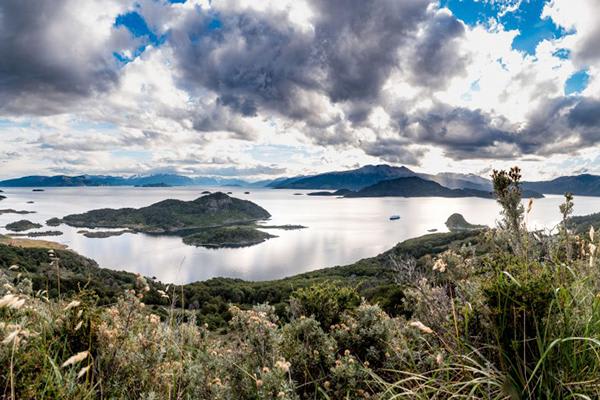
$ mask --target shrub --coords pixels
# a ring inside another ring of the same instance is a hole
[[[297,318],[301,316],[311,316],[320,323],[323,328],[327,330],[333,325],[339,322],[343,312],[347,310],[352,310],[359,306],[361,300],[359,295],[355,289],[344,286],[339,286],[330,282],[325,282],[308,287],[296,290],[292,295],[290,299],[290,303],[292,315]]]
[[[291,376],[302,388],[302,392],[312,391],[318,386],[320,377],[327,376],[330,368],[334,362],[337,347],[335,341],[325,333],[318,322],[312,318],[303,316],[295,320],[284,326],[281,333],[281,342],[280,347],[282,356],[291,364],[290,368]]]

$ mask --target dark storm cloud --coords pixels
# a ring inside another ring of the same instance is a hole
[[[569,125],[574,128],[580,127],[589,128],[600,128],[600,100],[592,99],[583,99],[570,111],[568,118]]]
[[[399,136],[417,144],[429,144],[443,149],[448,157],[458,160],[469,159],[505,159],[533,155],[546,155],[575,152],[581,149],[598,144],[600,139],[600,101],[588,98],[568,97],[548,98],[529,113],[524,124],[512,124],[503,116],[490,114],[481,110],[472,110],[439,103],[430,108],[422,110],[410,115],[398,114],[396,126]]]
[[[389,0],[370,1],[358,0],[327,0],[311,2],[318,17],[316,22],[314,43],[317,57],[326,72],[325,88],[332,102],[375,99],[390,73],[398,64],[400,55],[399,50],[411,42],[420,23],[426,20],[430,0],[407,0],[403,1]]]
[[[399,163],[411,165],[419,165],[421,157],[425,154],[425,151],[421,149],[414,150],[409,147],[410,143],[405,140],[393,139],[381,139],[374,142],[365,143],[361,143],[361,147],[367,155],[370,155],[392,163]]]
[[[275,111],[289,118],[319,124],[321,109],[307,106],[309,94],[324,96],[331,102],[349,103],[349,121],[359,123],[366,119],[372,107],[377,104],[381,89],[393,70],[402,67],[402,50],[410,48],[423,56],[409,66],[419,84],[440,86],[441,82],[464,68],[464,60],[457,55],[454,39],[464,34],[464,28],[455,18],[445,13],[439,13],[431,22],[430,0],[382,0],[375,2],[360,0],[310,1],[315,17],[312,22],[315,29],[301,29],[289,21],[287,15],[249,10],[239,11],[235,9],[219,10],[217,3],[215,13],[199,12],[190,14],[182,24],[171,32],[170,41],[174,49],[178,67],[182,74],[181,84],[189,91],[200,93],[207,88],[216,93],[220,105],[225,106],[244,116],[253,116],[262,110]],[[211,119],[199,118],[198,130],[212,129]],[[424,23],[426,27],[424,39],[415,45],[414,41],[419,29]],[[424,68],[428,58],[435,63],[435,67]]]
[[[600,60],[600,46],[597,45],[600,41],[600,26],[596,25],[594,29],[586,35],[576,48],[573,55],[576,61],[577,61],[584,65],[595,62]]]
[[[460,54],[460,39],[464,37],[465,31],[464,25],[452,15],[445,12],[438,12],[426,25],[423,35],[416,42],[410,56],[407,61],[411,84],[432,89],[439,89],[444,88],[452,77],[463,74],[469,60],[467,56]]]
[[[464,108],[455,108],[445,104],[437,104],[430,109],[420,111],[409,117],[408,121],[403,117],[403,125],[409,124],[407,134],[414,142],[422,144],[432,144],[446,149],[448,156],[458,159],[467,158],[473,158],[478,156],[503,158],[514,154],[506,154],[507,149],[497,145],[501,143],[514,143],[514,135],[507,129],[508,121],[502,117],[493,118],[481,110],[472,110]]]
[[[95,36],[90,33],[90,28],[77,19],[76,11],[71,7],[76,3],[66,0],[1,0],[0,5],[0,111],[17,114],[30,113],[40,115],[58,113],[79,98],[88,96],[92,93],[107,91],[119,80],[111,49],[100,47]],[[114,43],[127,41],[128,37],[122,32],[114,31]]]

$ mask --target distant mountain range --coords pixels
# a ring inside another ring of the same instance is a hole
[[[227,179],[207,177],[190,177],[173,174],[154,174],[156,175],[126,177],[95,175],[68,176],[64,175],[50,176],[28,176],[19,178],[0,181],[0,187],[68,187],[91,186],[153,186],[157,185],[170,186],[190,186],[194,185],[211,186],[253,186],[253,183],[238,179]]]
[[[104,175],[56,176],[30,176],[0,181],[0,187],[58,187],[89,186],[231,186],[254,187],[267,187],[281,189],[335,190],[346,189],[356,192],[381,182],[400,178],[415,177],[434,182],[448,189],[474,190],[484,192],[492,192],[492,184],[491,180],[472,174],[450,173],[427,174],[415,172],[405,167],[398,167],[382,164],[384,165],[367,165],[353,170],[335,171],[312,175],[279,178],[257,181],[250,181],[234,178],[200,177],[191,177],[174,174],[160,174],[125,177]],[[600,176],[585,174],[561,177],[548,181],[523,182],[523,197],[540,197],[540,193],[551,194],[560,194],[570,192],[576,195],[600,196]]]
[[[406,167],[395,167],[387,165],[369,165],[353,170],[329,172],[311,176],[289,178],[283,180],[275,181],[267,186],[280,189],[325,189],[332,190],[343,189],[358,190],[385,180],[403,177],[415,176],[415,173]]]
[[[329,172],[315,175],[278,179],[267,185],[270,187],[284,189],[310,189],[333,190],[348,189],[357,191],[387,180],[410,177],[417,177],[427,181],[431,181],[449,189],[474,190],[470,194],[479,197],[487,197],[477,192],[491,193],[494,189],[491,180],[472,174],[449,173],[427,174],[415,172],[405,167],[395,167],[387,165],[369,165],[353,170]],[[523,197],[532,198],[542,197],[541,192],[526,187],[523,191]]]
[[[270,183],[268,187],[291,189],[320,189],[335,190],[342,189],[359,190],[385,180],[407,177],[418,177],[434,182],[451,189],[471,189],[485,191],[492,191],[492,181],[473,174],[441,173],[434,175],[415,172],[405,167],[395,167],[387,165],[368,165],[354,170],[329,172],[310,176],[303,176],[276,180]]]
[[[566,176],[547,181],[525,182],[523,184],[523,188],[547,194],[563,194],[567,192],[570,192],[575,195],[586,196],[600,196],[600,176],[585,174],[582,175]]]
[[[443,186],[436,182],[415,176],[411,176],[381,181],[358,191],[353,193],[347,194],[343,197],[384,197],[388,196],[411,197],[470,197],[493,198],[493,192],[473,189],[451,189]]]

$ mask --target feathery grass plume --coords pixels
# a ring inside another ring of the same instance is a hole
[[[1,298],[0,301],[0,308],[5,307],[13,309],[20,309],[25,303],[25,299],[13,294],[7,294]]]
[[[430,334],[434,333],[433,332],[433,330],[421,322],[419,321],[411,321],[409,324],[409,326],[416,328],[423,333]]]
[[[9,270],[18,270],[19,268],[19,266],[17,265],[11,265],[9,268]]]
[[[528,202],[528,204],[526,212],[528,215],[532,210],[532,209],[534,202],[533,198],[530,198]]]
[[[65,305],[64,311],[71,310],[69,309],[75,308],[79,306],[80,306],[81,302],[76,300],[72,300],[66,307]]]
[[[91,365],[87,365],[89,366],[84,367],[78,372],[77,377],[78,379],[85,375],[89,370],[91,367]]]
[[[18,339],[18,336],[21,330],[21,328],[19,327],[10,333],[4,338],[2,342],[3,344],[7,344],[11,343],[15,340]]]
[[[595,231],[593,226],[594,225],[590,226],[589,235],[591,243],[592,242],[594,242],[594,237]]]
[[[71,365],[76,364],[86,359],[89,355],[89,351],[82,351],[72,356],[65,361],[61,366],[63,368]]]

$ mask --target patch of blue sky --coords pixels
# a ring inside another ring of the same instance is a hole
[[[150,28],[141,14],[136,11],[130,11],[117,17],[114,24],[115,27],[125,27],[135,38],[143,38],[146,42],[137,47],[130,55],[113,51],[114,58],[121,63],[126,64],[132,61],[144,52],[148,44],[152,44],[154,47],[158,47],[164,43],[167,37],[166,33],[158,37]]]
[[[587,86],[589,82],[589,76],[588,71],[584,69],[576,72],[569,77],[565,83],[564,92],[565,90],[565,95],[576,94],[581,93]]]
[[[564,48],[560,48],[553,53],[553,57],[554,56],[563,60],[567,60],[568,59],[571,57],[571,51],[568,49]]]
[[[5,119],[0,119],[0,128],[24,128],[31,127],[31,122],[27,120],[22,120],[18,121]]]
[[[468,25],[485,24],[492,18],[502,24],[506,30],[518,30],[520,34],[515,37],[512,44],[512,48],[534,55],[537,44],[546,39],[555,39],[565,36],[568,32],[557,26],[548,18],[541,19],[542,11],[548,0],[497,1],[485,0],[440,0],[440,5],[448,8],[456,16]],[[506,11],[506,7],[516,4],[520,5],[513,10]]]

